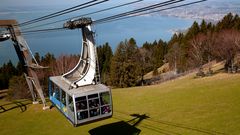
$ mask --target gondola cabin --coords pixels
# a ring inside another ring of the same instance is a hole
[[[80,125],[86,123],[91,122],[102,119],[111,117],[112,115],[112,100],[110,88],[102,84],[90,85],[87,86],[70,89],[69,90],[69,85],[63,80],[61,76],[57,76],[53,77],[50,77],[49,86],[50,101],[58,108],[74,126]]]

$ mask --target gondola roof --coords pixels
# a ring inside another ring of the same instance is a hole
[[[61,77],[63,76],[52,76],[54,77],[50,77],[50,80],[55,84],[62,89],[68,94],[72,96],[73,95],[87,94],[96,93],[96,90],[100,92],[103,92],[109,90],[109,87],[106,86],[102,84],[91,85],[87,85],[83,87],[73,88],[70,89],[70,85]]]

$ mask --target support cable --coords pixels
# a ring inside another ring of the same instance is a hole
[[[177,8],[191,5],[207,1],[208,0],[200,0],[198,1],[192,2],[179,5],[170,7],[157,10],[154,10],[152,11],[139,14],[131,15],[123,17],[121,17],[114,19],[101,22],[98,23],[94,22],[92,23],[99,24],[107,23],[115,21],[122,20],[135,17],[145,15],[159,12],[163,11]]]
[[[59,28],[55,28],[45,29],[41,29],[29,31],[24,31],[20,32],[23,34],[30,33],[45,32],[56,31],[67,29],[66,28],[60,27]]]
[[[198,0],[200,1],[191,2],[183,4],[170,7],[162,9],[150,11],[151,12],[147,12],[139,14],[136,13],[130,16],[130,15],[121,16],[117,17],[119,18],[115,17],[108,20],[106,20],[103,18],[105,20],[100,22],[97,20],[93,22],[95,25],[99,24],[106,23],[119,20],[125,19],[133,17],[135,17],[143,15],[150,14],[163,11],[172,9],[182,7],[191,5],[199,3],[206,1],[208,0]],[[26,34],[32,33],[47,32],[51,31],[66,30],[66,28],[64,28],[60,27],[60,28],[42,29],[35,30],[29,31],[25,31],[21,32],[25,35]],[[102,20],[101,18],[100,20]]]
[[[131,15],[143,12],[154,9],[161,7],[162,7],[173,4],[178,3],[186,0],[170,0],[156,4],[148,6],[134,10],[122,13],[108,17],[107,17],[94,21],[95,23],[99,23],[101,22],[110,20],[122,17]]]
[[[30,27],[23,30],[26,30],[31,29],[43,26],[57,23],[65,21],[71,20],[85,16],[87,16],[103,12],[118,8],[123,7],[129,5],[131,5],[142,1],[144,0],[138,0],[131,2],[115,6],[108,8],[103,9],[96,11],[80,15],[73,17],[60,20],[59,20],[52,22],[43,24],[36,26]]]
[[[90,7],[96,5],[109,1],[110,0],[103,0],[99,1],[97,0],[93,0],[89,2],[86,2],[86,3],[70,8],[60,11],[38,18],[32,20],[19,24],[19,26],[24,26],[28,25],[42,21],[53,18],[59,16],[69,13],[82,9]],[[97,1],[99,2],[96,2]],[[76,8],[77,7],[79,8]]]

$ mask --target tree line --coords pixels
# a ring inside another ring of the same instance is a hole
[[[240,33],[239,35],[240,27],[240,17],[237,15],[233,16],[233,14],[229,13],[220,21],[216,24],[208,23],[204,20],[199,24],[195,21],[186,33],[174,34],[170,41],[168,43],[168,54],[166,58],[171,66],[174,67],[174,64],[177,63],[177,70],[180,72],[188,70],[192,68],[200,67],[205,64],[213,60],[221,61],[222,60],[226,60],[225,66],[227,70],[230,65],[233,66],[234,64],[234,59],[239,52],[240,48]]]
[[[160,74],[157,69],[165,63],[169,63],[170,70],[180,73],[197,68],[201,71],[202,66],[207,63],[209,63],[214,60],[219,61],[225,60],[225,70],[231,72],[236,71],[240,65],[239,60],[235,60],[240,58],[240,16],[229,13],[221,20],[215,24],[203,20],[199,25],[196,21],[192,25],[185,33],[177,33],[173,35],[170,41],[166,42],[162,40],[151,42],[153,43],[146,42],[142,45],[137,45],[136,40],[132,38],[128,39],[119,43],[114,53],[112,53],[110,46],[107,44],[99,47],[99,51],[100,65],[104,65],[104,68],[109,70],[101,70],[101,75],[104,76],[103,82],[109,85],[117,87],[129,87],[144,84],[143,76],[150,71],[153,71],[154,75]],[[209,72],[211,72],[211,65],[209,65]],[[104,51],[104,49],[108,48],[108,52]]]
[[[196,68],[200,68],[205,64],[213,60],[221,61],[226,60],[225,66],[227,70],[233,70],[237,68],[239,64],[235,60],[240,50],[240,17],[229,12],[222,20],[215,24],[203,20],[199,25],[196,21],[192,25],[185,33],[177,33],[173,35],[170,41],[166,42],[160,39],[152,42],[146,42],[142,45],[138,45],[136,40],[133,38],[127,39],[119,43],[114,52],[108,42],[97,47],[98,59],[102,83],[115,87],[129,87],[144,84],[143,76],[152,70],[154,75],[161,74],[156,70],[165,63],[169,63],[170,69],[175,71],[178,73],[184,72]],[[61,75],[65,73],[75,66],[79,59],[79,55],[62,55],[57,58],[52,54],[49,53],[42,57],[36,52],[35,57],[39,64],[48,68],[37,71],[40,81],[47,94],[47,87],[48,77],[52,75]],[[9,87],[9,80],[14,76],[21,76],[23,72],[21,63],[14,66],[10,60],[8,63],[3,65],[0,69],[0,89],[5,89]]]

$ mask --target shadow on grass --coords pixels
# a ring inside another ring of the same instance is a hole
[[[142,115],[138,114],[132,114],[129,116],[133,116],[134,118],[128,121],[121,121],[105,125],[92,129],[88,132],[92,135],[136,135],[140,134],[141,130],[135,127],[138,125],[145,119],[150,118],[150,117],[145,114]]]
[[[27,109],[27,105],[31,104],[32,102],[29,100],[22,100],[20,101],[13,101],[9,103],[1,105],[0,106],[0,113],[2,113],[15,109],[19,108],[21,111],[21,112],[25,112]]]
[[[201,128],[193,127],[182,124],[165,121],[157,120],[150,119],[152,120],[149,120],[149,121],[157,123],[160,125],[162,124],[163,125],[171,126],[177,128],[185,130],[193,131],[193,132],[209,135],[227,135],[226,133],[215,131]]]
[[[184,131],[192,131],[194,133],[206,135],[227,135],[229,134],[217,131],[195,127],[183,124],[177,123],[167,121],[152,119],[154,118],[147,117],[146,121],[148,121],[156,124],[146,124],[146,123],[139,125],[139,124],[137,121],[134,126],[140,125],[139,126],[153,131],[159,134],[172,135],[182,135],[182,134],[177,132],[168,130],[161,127],[169,126],[167,127],[172,127],[172,129],[178,129]],[[142,117],[143,118],[139,117],[144,115],[137,116],[139,115],[137,114],[132,114],[129,116],[133,116],[140,118],[138,119],[143,119],[140,122],[144,119],[146,118]],[[130,115],[128,113],[116,111],[114,112],[119,113],[126,116],[128,116]],[[136,119],[136,118],[133,119],[127,122],[135,121],[133,120]]]

